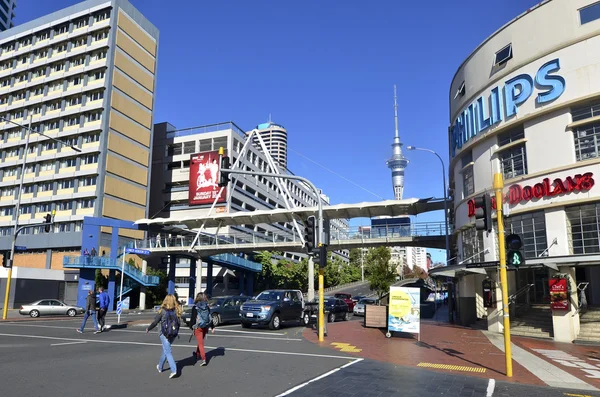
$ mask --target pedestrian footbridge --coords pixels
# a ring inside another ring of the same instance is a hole
[[[230,233],[216,234],[201,232],[197,239],[195,235],[185,236],[152,238],[135,241],[135,248],[147,250],[154,254],[173,254],[192,253],[202,258],[213,255],[220,256],[226,253],[246,253],[265,250],[271,251],[300,252],[304,250],[303,240],[294,232],[285,233],[236,232]],[[332,251],[365,247],[390,246],[414,246],[440,249],[445,247],[445,224],[440,222],[419,223],[392,225],[387,225],[383,227],[354,227],[344,233],[331,231],[328,249]]]

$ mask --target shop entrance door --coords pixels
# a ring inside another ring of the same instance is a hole
[[[537,268],[525,268],[517,270],[517,289],[520,290],[529,284],[533,285],[529,291],[530,304],[549,304],[550,300],[548,283],[549,275],[549,269],[545,267]]]

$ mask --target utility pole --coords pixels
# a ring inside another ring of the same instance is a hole
[[[503,207],[503,187],[504,189],[503,176],[501,173],[494,173],[494,187],[496,199],[498,234],[499,255],[501,286],[502,291],[504,338],[506,374],[507,377],[512,377],[512,354],[510,332],[510,319],[509,314],[508,289],[506,255],[506,251],[504,229],[502,209]]]

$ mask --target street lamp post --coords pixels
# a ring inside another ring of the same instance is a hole
[[[445,227],[445,234],[446,258],[448,259],[450,256],[450,250],[449,229],[447,201],[448,201],[447,195],[446,176],[446,172],[444,163],[442,159],[439,154],[432,150],[424,148],[420,148],[413,146],[406,146],[407,150],[416,150],[425,151],[433,154],[438,157],[441,163],[442,167],[443,176],[444,194],[444,205]]]
[[[26,169],[26,165],[30,136],[32,131],[38,134],[46,137],[62,145],[67,146],[77,152],[81,152],[81,150],[60,140],[53,138],[42,133],[31,129],[32,116],[30,116],[28,125],[27,127],[23,125],[7,119],[0,117],[0,121],[11,123],[24,129],[27,131],[23,156],[17,201],[15,207],[15,221],[9,260],[10,266],[8,270],[2,319],[5,320],[7,317],[9,301],[11,279],[12,277],[12,270],[14,263],[14,257],[17,237],[20,230],[18,225],[22,191],[24,180],[24,176]]]

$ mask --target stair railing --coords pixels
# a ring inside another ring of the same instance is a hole
[[[529,291],[535,284],[527,284],[516,292],[515,294],[509,296],[508,300],[509,306],[513,304],[513,309],[515,313],[520,310],[524,308],[528,309],[531,307],[530,300],[530,296]],[[525,302],[518,307],[518,299],[525,294]]]
[[[579,292],[579,303],[576,312],[571,316],[574,316],[578,314],[583,310],[581,309],[587,309],[588,306],[585,291],[589,284],[589,282],[581,282],[577,285],[577,289]]]

